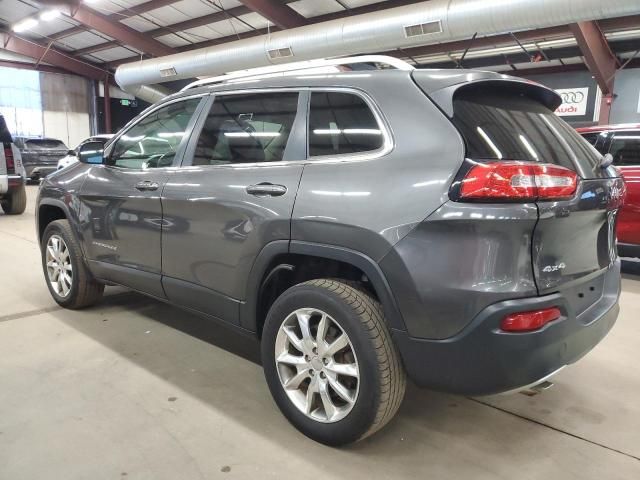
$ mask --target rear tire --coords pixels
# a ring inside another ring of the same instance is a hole
[[[58,304],[68,309],[80,309],[96,304],[103,297],[104,284],[97,282],[86,267],[80,248],[72,232],[70,224],[67,220],[57,220],[52,222],[46,227],[41,244],[41,255],[44,275],[51,295]]]
[[[24,213],[26,208],[27,202],[26,190],[24,184],[17,189],[11,192],[7,197],[7,198],[1,201],[0,204],[5,214],[10,215],[18,215]]]
[[[285,291],[270,308],[264,327],[262,341],[262,360],[266,379],[275,401],[286,418],[305,435],[326,445],[337,446],[359,441],[380,429],[394,417],[404,397],[406,377],[400,358],[386,325],[381,305],[368,294],[338,280],[318,279],[299,284]],[[336,355],[327,355],[340,338],[344,346]],[[304,322],[308,325],[307,335],[301,330]]]

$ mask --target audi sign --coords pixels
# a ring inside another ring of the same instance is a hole
[[[563,102],[556,111],[556,114],[560,116],[582,116],[586,115],[588,100],[588,94],[589,90],[588,86],[583,88],[561,89],[554,90],[562,97]]]

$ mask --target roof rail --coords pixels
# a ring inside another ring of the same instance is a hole
[[[398,58],[382,55],[363,55],[359,56],[328,59],[321,59],[289,63],[287,64],[263,67],[243,70],[219,76],[201,79],[193,82],[181,89],[182,91],[206,85],[223,83],[234,81],[242,81],[281,76],[286,76],[298,73],[326,73],[325,68],[362,63],[377,63],[391,66],[399,70],[409,71],[416,69],[412,65]]]

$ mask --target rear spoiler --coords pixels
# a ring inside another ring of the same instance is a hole
[[[434,79],[434,72],[415,70],[412,74],[413,79],[418,85],[449,117],[453,116],[453,100],[456,93],[461,90],[496,88],[503,92],[507,91],[521,93],[540,102],[554,112],[562,103],[562,98],[555,91],[535,82],[492,72],[472,71],[454,71],[449,75],[442,74]]]

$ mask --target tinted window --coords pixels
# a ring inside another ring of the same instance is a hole
[[[614,165],[618,165],[622,166],[629,165],[640,165],[640,133],[621,133],[615,135],[611,143],[610,152],[614,158]]]
[[[107,164],[124,168],[141,169],[171,166],[177,151],[186,133],[187,127],[192,116],[201,99],[195,98],[167,105],[146,116],[126,132],[116,141]]]
[[[582,139],[579,134],[544,105],[537,100],[515,92],[502,92],[490,89],[465,89],[454,97],[454,112],[453,121],[465,139],[468,158],[475,159],[532,161],[557,164],[572,169],[576,168],[574,160],[588,163],[587,168],[594,168],[600,161],[597,152]]]
[[[337,92],[312,92],[309,119],[309,156],[316,156],[350,154],[377,150],[383,146],[384,137],[373,113],[365,101],[359,96],[354,94]]]
[[[223,95],[217,96],[207,117],[198,141],[192,165],[220,165],[236,163],[274,162],[282,160],[297,112],[298,92],[282,92],[239,95]]]

